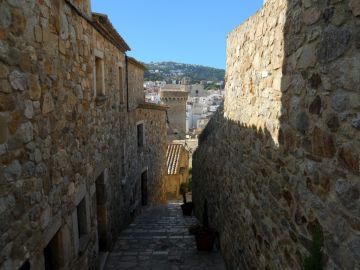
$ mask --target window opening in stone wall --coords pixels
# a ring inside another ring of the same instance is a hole
[[[31,266],[29,261],[28,261],[24,262],[24,264],[18,269],[21,270],[30,270]]]
[[[104,60],[99,57],[95,57],[95,75],[94,73],[95,81],[95,92],[96,96],[103,96],[105,95],[104,76]]]
[[[51,240],[45,248],[43,254],[44,254],[44,258],[45,270],[55,270],[60,269],[61,265],[62,257],[62,253],[60,249],[62,248],[60,239],[61,241],[60,229]]]
[[[124,103],[124,99],[123,82],[123,71],[121,67],[119,67],[118,70],[118,83],[119,87],[120,103],[122,104]]]
[[[88,234],[87,217],[86,201],[85,198],[83,198],[77,207],[77,215],[78,231],[79,239],[81,240],[85,236]]]
[[[141,178],[141,194],[142,206],[146,206],[148,202],[148,197],[147,180],[147,171],[146,171],[142,173]]]
[[[138,124],[137,125],[137,137],[138,147],[140,148],[144,146],[144,124],[142,123]]]

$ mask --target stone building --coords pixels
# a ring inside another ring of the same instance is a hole
[[[229,269],[300,269],[301,263],[309,253],[313,235],[319,233],[323,244],[324,260],[324,269],[360,269],[360,177],[359,164],[360,142],[360,2],[356,0],[332,1],[311,1],[267,0],[261,10],[229,34],[227,44],[226,92],[224,106],[209,123],[200,137],[200,144],[193,158],[193,199],[198,217],[202,216],[203,209],[207,208],[211,226],[219,231],[221,249]]]
[[[167,163],[166,161],[167,167],[167,172],[165,176],[165,180],[167,199],[178,198],[180,194],[180,187],[181,183],[185,183],[188,179],[189,175],[189,158],[190,154],[189,153],[182,144],[169,144],[167,150],[166,155]]]
[[[169,107],[168,112],[168,132],[169,138],[178,139],[184,139],[186,134],[186,104],[188,97],[190,86],[190,81],[185,77],[180,84],[168,84],[161,88],[160,93],[160,98],[161,104]]]
[[[205,91],[204,84],[193,84],[190,86],[189,95],[191,97],[204,97],[208,95],[208,93],[206,89]]]
[[[95,269],[103,253],[111,249],[113,242],[120,231],[144,205],[162,203],[167,199],[163,177],[166,170],[166,107],[144,103],[143,80],[144,68],[142,64],[126,56],[129,47],[113,27],[105,15],[91,13],[89,0],[71,0],[19,1],[2,0],[0,4],[0,269]]]

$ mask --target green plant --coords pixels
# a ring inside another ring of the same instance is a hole
[[[190,175],[188,182],[188,190],[189,192],[192,191],[192,178]]]
[[[186,200],[186,194],[188,191],[189,190],[188,183],[184,182],[185,183],[181,183],[180,188],[180,193],[183,197],[183,202],[185,205],[187,201]]]
[[[323,251],[322,253],[323,242],[320,230],[316,230],[314,234],[313,233],[313,238],[312,245],[310,249],[310,254],[302,260],[302,270],[322,270],[323,268]]]

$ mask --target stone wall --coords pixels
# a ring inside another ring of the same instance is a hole
[[[211,225],[219,231],[221,249],[229,269],[300,269],[302,259],[307,255],[315,231],[320,230],[324,245],[325,269],[356,269],[360,267],[360,204],[359,197],[360,181],[359,160],[360,144],[359,111],[360,107],[359,80],[360,69],[359,32],[359,1],[283,1],[267,0],[263,8],[242,25],[229,34],[227,48],[226,94],[224,106],[210,122],[200,137],[200,146],[194,155],[193,168],[193,199],[195,203],[197,216],[202,218],[202,212],[206,203]]]
[[[144,71],[145,67],[142,67],[140,63],[139,63],[135,60],[131,58],[127,58],[129,59],[128,67],[128,71],[129,80],[128,78],[129,96],[129,109],[132,110],[136,109],[139,103],[144,102],[145,98],[145,96],[144,91],[139,92],[139,89],[143,89],[143,85]]]
[[[109,251],[118,233],[141,208],[141,190],[132,187],[138,185],[144,170],[148,169],[148,204],[163,202],[165,194],[163,176],[165,163],[166,125],[164,108],[141,107],[139,97],[143,95],[143,70],[137,65],[129,71],[136,74],[126,79],[126,62],[125,51],[129,49],[108,22],[106,16],[83,13],[89,1],[68,1],[15,1],[5,0],[0,2],[0,269],[17,269],[28,259],[32,269],[44,269],[45,258],[52,258],[59,269],[95,269],[98,251]],[[95,57],[102,59],[103,67],[103,88],[101,94],[95,86]],[[144,123],[146,130],[144,137],[147,142],[142,149],[137,149],[136,125],[140,120]],[[134,86],[129,97],[135,110],[128,112],[126,101],[127,83]],[[122,73],[121,86],[119,80],[119,69]]]
[[[157,203],[166,203],[165,181],[161,178],[166,174],[166,149],[167,145],[166,134],[166,115],[165,110],[147,109],[141,107],[131,113],[133,116],[128,124],[128,129],[130,130],[128,139],[129,143],[125,145],[128,156],[128,165],[127,163],[128,173],[127,178],[130,180],[128,188],[130,193],[134,196],[129,202],[133,201],[133,205],[130,205],[130,209],[137,209],[141,204],[141,197],[138,195],[141,194],[141,173],[147,170],[148,184],[148,203],[153,205]],[[139,123],[143,123],[145,132],[145,139],[144,146],[139,148],[137,144],[137,137],[136,124]],[[138,162],[133,162],[135,160]]]

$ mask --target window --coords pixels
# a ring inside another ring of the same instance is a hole
[[[95,67],[94,72],[95,72],[94,76],[95,82],[95,96],[104,96],[105,94],[105,89],[104,70],[104,64],[103,59],[99,57],[95,57]]]
[[[87,214],[86,203],[85,198],[78,204],[77,209],[77,217],[78,233],[79,239],[88,234],[87,218]]]
[[[140,148],[144,146],[144,125],[143,123],[139,123],[138,125],[137,123],[137,139],[138,147]]]
[[[124,103],[124,99],[123,82],[123,71],[122,67],[119,67],[118,70],[118,83],[120,99],[120,103],[122,104]]]

